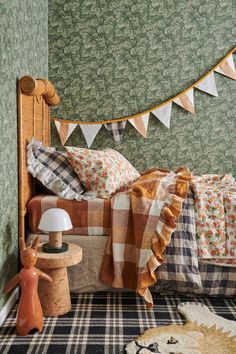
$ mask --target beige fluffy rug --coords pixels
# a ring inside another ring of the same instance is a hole
[[[236,354],[236,337],[234,331],[236,327],[236,322],[227,320],[210,312],[208,308],[198,304],[185,303],[178,305],[178,311],[184,315],[188,322],[186,325],[173,325],[154,328],[149,330],[126,346],[126,352],[129,354],[146,354],[150,353],[171,354]],[[198,318],[195,320],[195,315]],[[202,316],[202,321],[199,320]]]

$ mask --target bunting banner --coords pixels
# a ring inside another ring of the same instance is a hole
[[[80,127],[88,147],[90,148],[93,142],[103,125],[117,143],[120,142],[126,126],[127,120],[145,139],[147,136],[150,113],[162,123],[166,128],[170,128],[172,109],[172,102],[188,112],[195,114],[194,89],[197,89],[214,97],[218,97],[218,94],[215,79],[215,72],[231,79],[236,80],[236,71],[233,57],[233,53],[236,53],[236,46],[216,65],[211,70],[192,85],[179,94],[164,102],[144,112],[128,117],[98,122],[88,122],[67,120],[55,118],[51,118],[55,123],[62,146],[66,143],[78,124]]]
[[[194,102],[194,98],[193,89],[189,89],[191,90],[187,91],[177,98],[172,101],[176,103],[176,104],[180,106],[186,110],[194,114],[195,114]]]
[[[227,59],[218,66],[215,70],[216,72],[226,76],[234,80],[236,80],[236,74],[234,62],[233,57],[231,54]]]
[[[196,88],[213,96],[218,97],[218,94],[215,81],[214,73],[213,72],[209,74],[205,79],[195,86]]]
[[[65,121],[55,121],[55,123],[60,139],[62,145],[64,145],[74,130],[77,126],[79,124],[72,123],[68,123]]]
[[[105,124],[105,128],[113,135],[114,139],[116,142],[120,142],[122,136],[126,125],[126,121],[120,121],[122,122],[117,122]]]
[[[132,118],[134,119],[129,119],[129,121],[136,129],[142,136],[146,138],[147,136],[147,131],[149,119],[149,113],[142,115],[140,117]]]
[[[95,138],[102,126],[102,124],[80,124],[80,127],[84,136],[85,139],[88,147],[90,148]]]
[[[168,128],[170,128],[170,122],[172,106],[172,102],[169,102],[161,107],[156,109],[151,112],[153,114]]]

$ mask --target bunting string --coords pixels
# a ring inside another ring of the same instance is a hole
[[[62,145],[64,145],[76,127],[79,125],[89,148],[92,145],[93,141],[103,125],[106,129],[113,137],[115,141],[119,143],[121,140],[127,121],[145,138],[147,137],[147,133],[150,114],[151,113],[168,128],[170,128],[172,105],[174,103],[189,112],[195,115],[194,96],[194,89],[197,89],[210,95],[218,98],[218,94],[215,81],[214,72],[225,76],[236,81],[236,73],[233,56],[233,53],[236,52],[236,47],[235,47],[210,70],[203,76],[193,84],[175,96],[146,111],[127,117],[110,120],[87,122],[83,121],[59,119],[55,117],[51,118],[55,123],[60,139]]]

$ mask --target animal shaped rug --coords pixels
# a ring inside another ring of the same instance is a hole
[[[126,350],[126,354],[146,354],[150,353],[169,354],[236,354],[236,321],[230,321],[214,314],[205,305],[192,303],[182,303],[177,307],[178,312],[185,316],[187,320],[187,324],[183,325],[173,325],[154,328],[147,331],[141,336],[127,345]]]

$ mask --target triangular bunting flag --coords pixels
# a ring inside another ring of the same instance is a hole
[[[60,138],[61,144],[64,145],[74,130],[77,126],[79,124],[69,123],[65,121],[60,121],[54,120]]]
[[[136,129],[142,136],[146,138],[147,136],[147,132],[149,117],[150,114],[148,113],[145,114],[135,118],[129,119],[129,121]]]
[[[211,72],[207,77],[194,87],[213,96],[218,97],[218,95],[215,81],[214,72]]]
[[[80,127],[82,131],[88,147],[90,148],[95,138],[102,126],[102,124],[80,124]]]
[[[116,142],[120,142],[124,129],[126,125],[126,121],[119,121],[121,122],[117,122],[104,124],[106,129],[113,135],[114,139]]]
[[[236,80],[236,74],[234,62],[233,57],[233,55],[230,55],[228,58],[215,69],[216,72],[228,77],[232,79]]]
[[[166,127],[170,128],[170,121],[172,105],[172,102],[169,102],[161,107],[154,110],[152,112]]]
[[[191,89],[181,95],[177,99],[173,100],[176,104],[180,106],[186,110],[194,114],[195,114],[194,102],[193,89]]]

